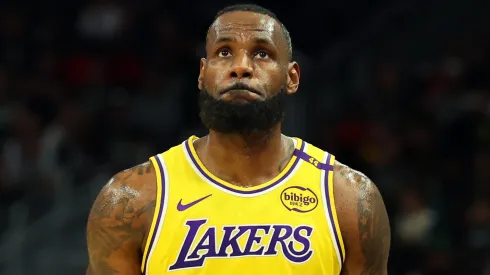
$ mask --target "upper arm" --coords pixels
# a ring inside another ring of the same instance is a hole
[[[337,163],[335,167],[334,185],[335,199],[337,207],[339,222],[341,229],[346,250],[346,256],[344,264],[342,268],[342,274],[356,275],[358,274],[367,275],[372,274],[380,275],[387,274],[387,265],[391,239],[391,235],[389,221],[386,209],[382,198],[379,191],[373,182],[363,174],[344,165]]]
[[[151,163],[145,163],[119,173],[109,180],[96,199],[91,209],[87,225],[87,242],[89,258],[89,265],[86,273],[95,275],[126,274],[130,275],[141,274],[141,249],[148,227],[148,223],[154,210],[155,199],[152,190],[155,177]]]

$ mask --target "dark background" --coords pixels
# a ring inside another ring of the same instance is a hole
[[[291,32],[295,57],[302,69],[300,91],[289,103],[284,132],[300,137],[336,155],[339,160],[366,174],[377,184],[383,195],[389,212],[393,232],[389,274],[490,274],[490,78],[489,1],[445,1],[346,0],[330,1],[258,2],[276,13]],[[111,176],[177,144],[192,134],[204,134],[197,115],[197,76],[206,31],[216,12],[230,2],[218,1],[180,2],[172,5],[161,1],[115,1],[110,0],[24,1],[0,3],[0,274],[84,274],[87,258],[84,230],[88,212],[97,193]]]

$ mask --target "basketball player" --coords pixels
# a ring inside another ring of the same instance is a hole
[[[283,118],[283,100],[297,91],[300,78],[299,65],[293,61],[290,37],[285,27],[269,10],[253,5],[237,5],[226,8],[219,13],[207,33],[206,57],[201,60],[198,80],[201,121],[210,130],[206,137],[191,137],[181,144],[151,158],[148,162],[116,174],[103,189],[96,200],[90,214],[87,231],[89,258],[88,274],[102,275],[117,274],[131,275],[142,274],[156,275],[167,274],[285,275],[386,274],[390,239],[390,229],[386,210],[379,192],[373,183],[364,175],[338,162],[334,156],[302,140],[281,134],[281,122]]]

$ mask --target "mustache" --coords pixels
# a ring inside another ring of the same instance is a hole
[[[218,94],[221,95],[232,90],[246,90],[259,95],[263,95],[264,94],[263,92],[248,85],[242,82],[237,82],[235,83],[229,87],[220,90]]]

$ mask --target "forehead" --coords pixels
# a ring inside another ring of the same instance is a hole
[[[280,33],[280,27],[276,20],[266,15],[244,11],[238,11],[236,12],[231,12],[223,14],[215,21],[210,30],[209,39],[211,43],[218,38],[222,36],[230,36],[228,35],[238,36],[242,39],[259,36],[268,38],[274,41],[280,41],[281,34]]]

